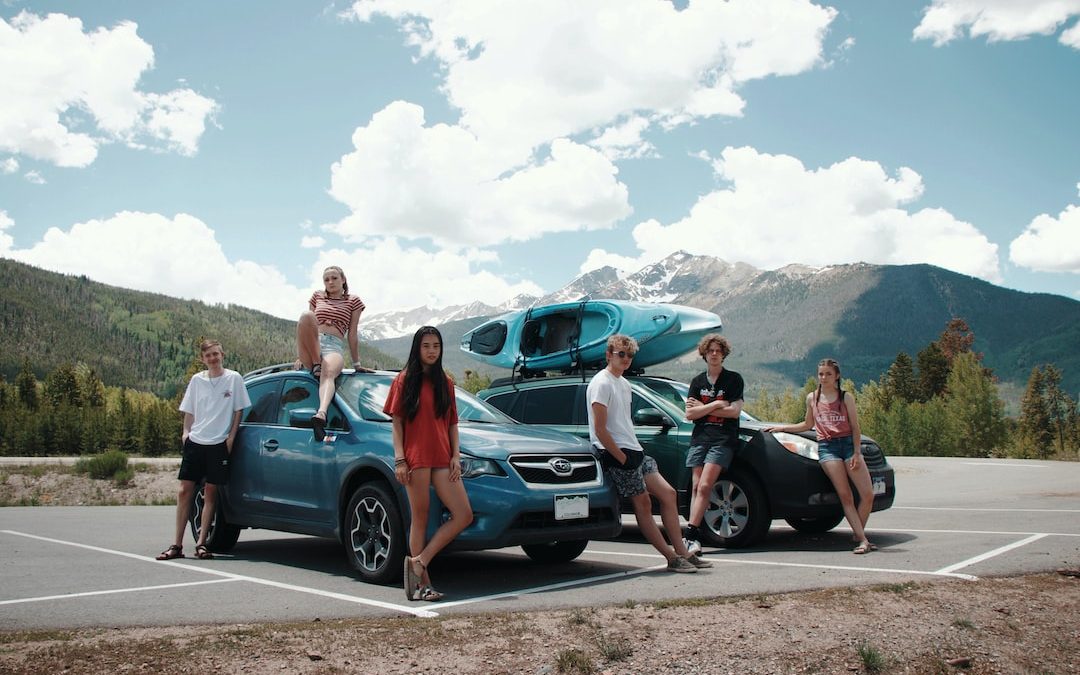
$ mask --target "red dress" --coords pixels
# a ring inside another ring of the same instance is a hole
[[[415,417],[411,421],[406,418],[404,407],[403,391],[405,372],[401,371],[393,382],[383,410],[388,415],[402,417],[404,424],[404,447],[405,457],[410,469],[425,468],[448,468],[450,464],[451,452],[449,433],[450,426],[458,423],[455,394],[453,382],[447,377],[447,384],[450,391],[450,406],[445,416],[441,418],[436,417],[433,385],[426,377],[422,380],[419,409]]]

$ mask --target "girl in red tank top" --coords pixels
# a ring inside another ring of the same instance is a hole
[[[839,389],[840,371],[838,362],[832,359],[824,359],[818,365],[818,389],[807,395],[805,420],[801,423],[769,427],[763,431],[796,433],[816,429],[818,440],[819,464],[830,480],[843,508],[844,514],[858,543],[853,553],[864,554],[877,549],[866,537],[865,527],[873,506],[873,488],[869,472],[861,456],[861,436],[854,395]],[[857,508],[848,480],[858,488],[859,503]]]

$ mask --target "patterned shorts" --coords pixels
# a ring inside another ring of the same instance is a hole
[[[646,492],[644,477],[646,474],[659,472],[656,462],[652,457],[646,455],[641,465],[633,469],[628,470],[612,466],[605,469],[609,478],[616,488],[618,495],[622,498],[630,498]]]

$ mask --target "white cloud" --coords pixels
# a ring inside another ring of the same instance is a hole
[[[43,185],[47,182],[45,178],[36,170],[31,170],[24,173],[24,178],[29,182],[36,185]]]
[[[965,32],[972,38],[984,36],[991,42],[1017,40],[1037,35],[1051,35],[1073,17],[1080,16],[1080,0],[941,0],[933,0],[913,34],[915,39],[931,39],[937,47],[963,36]],[[1080,29],[1075,25],[1062,34],[1059,41],[1069,46],[1080,49]]]
[[[608,127],[588,144],[598,149],[612,161],[628,158],[637,158],[657,155],[657,151],[654,145],[642,138],[643,133],[648,130],[650,123],[648,119],[642,116],[635,116],[617,125]]]
[[[634,238],[642,254],[637,262],[653,262],[678,249],[769,269],[795,262],[810,264],[864,262],[883,264],[928,263],[995,282],[1001,280],[996,246],[972,225],[958,220],[944,209],[928,208],[912,212],[902,207],[923,195],[922,178],[909,168],[902,168],[891,178],[878,163],[851,158],[824,168],[807,170],[796,157],[763,154],[750,147],[728,148],[714,164],[717,174],[730,185],[700,197],[688,216],[667,226],[651,219],[634,227]],[[604,260],[605,252],[592,251],[590,259]]]
[[[9,216],[5,210],[0,210],[0,254],[6,257],[12,246],[14,241],[12,236],[3,231],[14,227],[14,220]]]
[[[12,174],[19,170],[19,162],[13,157],[9,157],[0,162],[0,173],[7,174]]]
[[[656,121],[668,125],[702,117],[740,114],[744,103],[735,91],[741,83],[774,75],[791,75],[809,70],[822,62],[822,41],[837,11],[802,0],[737,0],[730,2],[695,2],[679,12],[669,2],[613,0],[520,0],[507,12],[503,3],[412,0],[364,0],[354,3],[346,15],[365,22],[380,14],[398,21],[409,44],[416,46],[421,56],[437,59],[445,74],[444,90],[450,103],[461,111],[460,126],[513,159],[553,139],[604,128],[641,111],[654,111]]]
[[[300,247],[305,248],[320,248],[324,246],[326,242],[325,238],[320,236],[309,236],[305,235],[301,239]]]
[[[497,151],[462,127],[440,124],[426,127],[422,107],[398,100],[374,115],[367,127],[358,127],[353,136],[354,150],[332,166],[330,195],[350,208],[351,215],[327,228],[353,242],[374,236],[429,237],[441,245],[487,245],[538,238],[545,233],[609,228],[630,213],[626,187],[616,179],[617,168],[598,151],[562,138],[552,142],[548,158],[533,160],[519,166],[507,166]]]
[[[296,317],[301,312],[310,293],[290,285],[277,269],[244,260],[229,261],[211,229],[199,219],[184,213],[171,218],[155,213],[122,212],[104,220],[93,220],[76,224],[66,231],[56,228],[49,229],[40,242],[27,249],[7,251],[11,257],[42,268],[69,274],[82,274],[104,283],[212,303],[236,304],[254,308],[282,317]]]
[[[603,267],[608,266],[620,271],[636,271],[648,264],[656,261],[648,254],[634,258],[609,252],[602,249],[594,248],[589,253],[579,268],[579,274],[583,274]]]
[[[4,104],[0,108],[0,150],[23,155],[66,167],[85,167],[95,160],[100,144],[117,141],[136,147],[154,144],[189,155],[195,152],[207,120],[212,118],[218,104],[188,89],[178,89],[161,94],[141,92],[136,86],[143,73],[153,67],[154,49],[137,35],[137,25],[124,21],[111,28],[100,28],[85,33],[81,19],[53,13],[43,17],[24,11],[8,22],[0,18],[0,91],[4,92]]]
[[[1070,272],[1080,274],[1080,206],[1070,205],[1055,218],[1047,214],[1042,214],[1033,219],[1024,232],[1011,242],[1009,256],[1011,261],[1017,265],[1041,272]]]
[[[542,288],[529,281],[510,282],[490,272],[477,269],[479,264],[494,262],[493,253],[471,249],[458,253],[446,250],[430,252],[414,247],[404,247],[393,237],[368,241],[366,245],[351,250],[335,249],[322,251],[313,265],[311,277],[312,291],[321,287],[321,272],[328,265],[338,265],[344,270],[352,292],[360,296],[365,303],[368,313],[378,313],[423,305],[438,307],[478,301],[496,305],[522,293],[542,295]]]

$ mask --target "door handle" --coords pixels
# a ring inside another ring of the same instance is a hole
[[[271,452],[278,450],[279,444],[276,440],[270,440],[263,443],[263,447]]]

